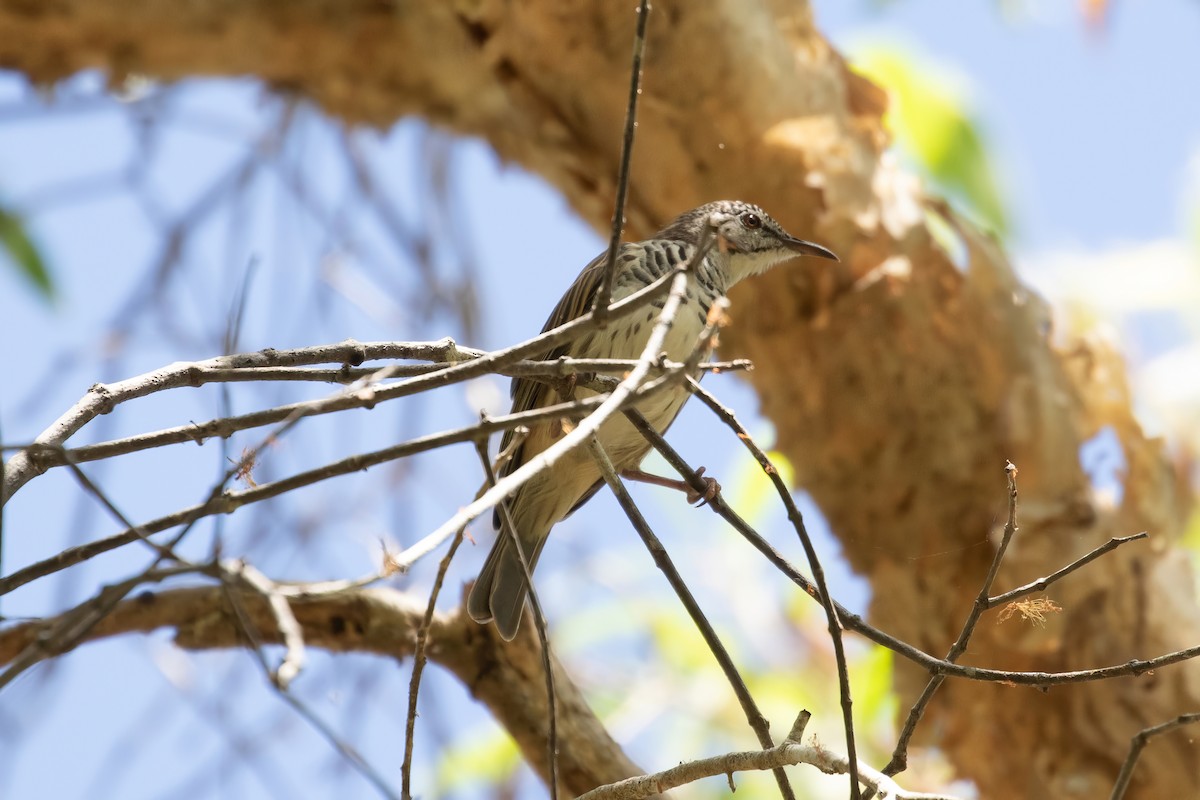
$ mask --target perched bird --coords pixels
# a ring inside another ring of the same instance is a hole
[[[790,235],[758,206],[738,201],[717,201],[684,213],[649,240],[623,244],[617,254],[612,300],[628,297],[692,258],[706,225],[713,220],[717,241],[689,278],[686,301],[669,332],[664,349],[671,360],[682,361],[690,355],[705,324],[710,306],[736,283],[795,256],[808,255],[837,260],[832,251]],[[521,487],[506,501],[522,551],[532,572],[552,527],[588,500],[604,482],[587,448],[578,448]],[[528,589],[520,561],[508,535],[501,528],[499,510],[492,521],[499,533],[468,599],[468,613],[480,624],[493,620],[503,639],[512,640],[517,634]],[[546,361],[561,357],[634,359],[641,355],[664,303],[660,300],[546,354]],[[584,268],[551,314],[542,331],[553,329],[591,310],[607,259],[603,253]],[[602,424],[597,437],[618,471],[636,468],[651,447],[624,417],[619,415]],[[662,433],[672,423],[689,395],[685,387],[662,391],[638,404],[639,411]],[[545,423],[534,426],[504,467],[505,476],[550,446],[564,432],[561,424]],[[563,402],[548,385],[519,377],[512,380],[513,413]],[[512,442],[513,432],[508,430],[502,441],[502,451]],[[580,387],[577,397],[595,394]]]

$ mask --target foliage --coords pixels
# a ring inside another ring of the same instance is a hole
[[[1003,237],[1010,231],[1010,217],[980,123],[970,107],[964,80],[954,75],[949,67],[918,56],[911,51],[892,45],[875,45],[859,49],[853,64],[855,69],[887,89],[890,101],[886,122],[897,137],[898,143],[940,190],[955,199],[979,222]]]
[[[50,300],[54,298],[55,290],[52,278],[46,263],[32,238],[22,217],[11,209],[0,206],[0,251],[7,257],[1,260],[15,269],[16,273],[29,282],[43,299]]]

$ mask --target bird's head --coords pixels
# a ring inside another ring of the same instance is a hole
[[[724,263],[731,285],[744,278],[761,273],[780,262],[796,256],[806,255],[838,260],[835,254],[822,246],[794,237],[758,206],[740,201],[719,201],[701,206],[680,216],[663,231],[663,238],[685,238],[696,241],[710,221],[715,225],[717,240],[713,248]]]

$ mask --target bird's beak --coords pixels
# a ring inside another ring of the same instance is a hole
[[[829,259],[835,261],[840,261],[837,255],[826,248],[811,242],[791,237],[785,237],[783,242],[786,247],[799,255],[806,255]]]

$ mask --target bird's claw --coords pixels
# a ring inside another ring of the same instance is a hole
[[[572,372],[561,379],[555,387],[562,402],[569,402],[574,400],[576,388],[579,382],[579,374]]]
[[[706,489],[702,492],[698,492],[693,489],[689,488],[686,495],[687,502],[694,505],[700,503],[695,507],[702,507],[717,497],[720,493],[721,487],[715,478],[708,477],[704,477],[705,467],[702,466],[696,470],[696,476],[704,482]]]

